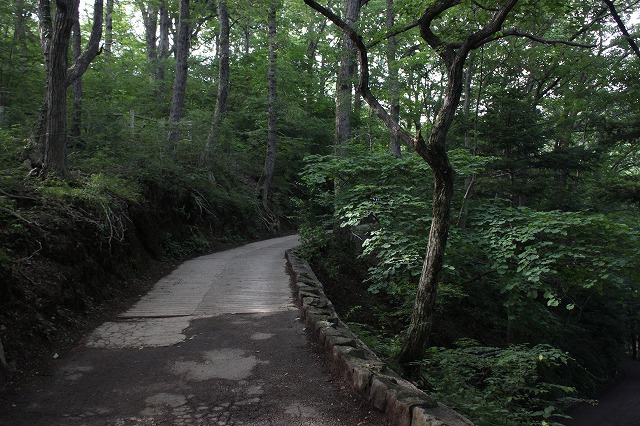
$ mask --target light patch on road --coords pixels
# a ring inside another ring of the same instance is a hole
[[[265,340],[269,339],[275,335],[276,334],[270,333],[264,333],[259,332],[252,334],[250,337],[251,340],[255,340],[257,341],[261,340]]]
[[[246,356],[246,351],[238,349],[225,348],[218,350],[203,352],[202,357],[200,361],[178,361],[173,363],[170,367],[171,372],[178,375],[184,375],[190,381],[203,381],[215,379],[222,379],[238,381],[248,378],[251,374],[253,369],[260,361],[253,355]]]
[[[319,415],[318,411],[316,408],[297,403],[294,403],[285,408],[285,414],[293,415],[297,417],[308,418],[317,418]]]
[[[64,376],[66,380],[74,381],[78,381],[86,373],[90,372],[94,370],[94,366],[87,366],[73,365],[63,368],[61,371]]]
[[[112,349],[127,348],[159,347],[170,346],[185,341],[186,335],[182,333],[189,325],[190,318],[184,317],[172,317],[168,318],[153,318],[135,319],[118,322],[106,322],[95,330],[88,338],[86,346],[94,348],[107,348]]]

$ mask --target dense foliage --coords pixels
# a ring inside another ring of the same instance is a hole
[[[74,251],[83,262],[109,269],[104,259],[124,259],[134,250],[146,250],[158,258],[177,258],[212,248],[212,241],[235,242],[297,227],[305,243],[301,251],[338,282],[364,281],[367,295],[343,288],[346,319],[376,351],[393,362],[405,336],[428,243],[434,176],[421,157],[404,146],[399,157],[390,155],[390,132],[357,95],[353,97],[347,146],[333,147],[336,85],[345,57],[341,32],[301,1],[257,2],[230,0],[229,95],[223,117],[214,122],[221,65],[221,29],[216,2],[190,2],[188,74],[184,113],[177,123],[170,122],[180,1],[114,2],[110,32],[103,31],[104,48],[82,77],[82,91],[68,87],[68,175],[45,174],[37,157],[47,70],[39,35],[38,0],[13,0],[0,4],[0,297],[12,309],[31,296],[23,284],[41,286],[27,315],[36,325],[29,336],[49,338],[56,331],[49,317],[72,308],[68,292],[100,294],[100,287],[67,289],[58,302],[44,303],[49,283],[34,282],[30,270],[71,283],[97,270],[53,273],[49,261],[70,269],[73,237],[87,243]],[[573,398],[590,395],[615,374],[620,356],[637,354],[640,300],[639,169],[640,61],[601,2],[520,0],[506,19],[504,29],[466,56],[460,104],[446,139],[447,151],[456,174],[446,255],[439,282],[435,324],[417,382],[480,424],[554,423]],[[400,125],[412,134],[429,135],[447,98],[447,70],[438,51],[429,48],[412,24],[435,1],[365,1],[354,25],[368,47],[370,88],[385,107],[397,108]],[[446,41],[480,28],[505,1],[463,2],[436,19],[434,29]],[[259,200],[269,127],[267,85],[270,51],[277,54],[277,154],[268,203]],[[631,35],[637,39],[637,1],[615,2]],[[83,45],[92,27],[91,7],[83,3],[80,18]],[[268,11],[277,9],[275,39],[268,38]],[[168,132],[178,129],[178,141],[167,150]],[[18,322],[20,314],[5,314],[0,320]],[[342,2],[324,2],[338,12]],[[134,233],[143,240],[141,248],[132,242]],[[7,332],[0,330],[6,348]]]

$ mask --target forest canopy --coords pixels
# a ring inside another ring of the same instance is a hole
[[[173,240],[163,249],[183,253],[205,248],[201,230],[208,229],[227,240],[298,230],[304,242],[301,251],[330,280],[361,283],[367,292],[342,289],[349,304],[342,312],[368,343],[423,387],[482,425],[501,417],[508,425],[560,421],[562,409],[579,397],[588,396],[615,375],[620,356],[638,357],[640,342],[640,234],[640,52],[638,48],[640,3],[636,0],[599,1],[515,0],[267,0],[123,0],[8,0],[0,4],[0,222],[0,279],[18,276],[19,262],[43,246],[33,233],[35,199],[83,207],[68,217],[92,222],[109,244],[125,237],[132,208],[163,197],[191,227],[180,244]]]

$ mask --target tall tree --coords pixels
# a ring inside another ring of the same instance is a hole
[[[24,71],[27,64],[27,46],[25,25],[26,13],[24,0],[16,0],[15,24],[14,31],[14,38],[17,44],[20,61],[20,68]]]
[[[445,12],[461,4],[461,0],[437,0],[427,7],[418,19],[405,27],[403,31],[418,27],[421,37],[438,56],[445,69],[445,88],[444,95],[427,139],[423,139],[420,130],[415,137],[402,127],[380,103],[371,91],[369,83],[370,77],[368,50],[361,35],[345,20],[313,0],[303,0],[310,6],[333,22],[353,41],[359,52],[360,76],[358,90],[373,111],[393,132],[397,133],[402,141],[410,146],[428,163],[434,174],[431,227],[429,232],[427,252],[424,259],[408,332],[398,359],[402,363],[407,364],[420,358],[424,353],[432,328],[437,292],[449,230],[450,209],[453,192],[454,174],[447,152],[446,139],[462,94],[465,62],[470,52],[490,42],[508,35],[534,37],[516,30],[501,31],[502,25],[518,0],[506,0],[494,8],[486,9],[486,22],[473,32],[460,40],[447,41],[436,34],[434,21],[439,20]],[[445,28],[440,27],[439,32],[445,33]],[[546,41],[533,37],[539,42]]]
[[[108,54],[112,54],[113,38],[113,16],[114,0],[107,0],[106,4],[105,19],[105,34],[104,51]]]
[[[183,117],[187,82],[189,46],[190,36],[190,19],[189,0],[180,0],[180,8],[178,30],[176,41],[176,68],[172,100],[169,121],[169,132],[167,142],[167,153],[173,153],[177,141],[180,135],[179,123]]]
[[[73,103],[71,119],[71,134],[72,138],[78,140],[80,137],[81,129],[82,107],[82,77],[78,77],[72,84],[73,94]],[[81,33],[79,17],[79,8],[76,11],[76,20],[72,29],[73,45],[73,57],[76,61],[80,56],[82,51],[81,40]]]
[[[41,164],[43,173],[52,172],[63,175],[67,173],[67,158],[66,89],[87,70],[91,62],[99,52],[99,43],[102,35],[103,9],[103,0],[95,0],[92,31],[86,48],[77,57],[72,67],[67,69],[67,60],[72,28],[76,19],[79,0],[56,0],[56,16],[52,20],[50,0],[40,0],[38,11],[41,46],[45,60],[46,82],[45,100],[40,112],[40,119],[35,129],[34,148],[31,154],[33,163]]]
[[[146,58],[150,63],[154,63],[157,58],[157,35],[158,15],[158,11],[154,3],[143,0],[137,0],[137,3],[142,15],[145,34]]]
[[[390,113],[392,118],[395,122],[399,122],[400,106],[400,100],[399,71],[397,61],[397,40],[394,34],[387,38],[387,64],[388,80],[390,99]],[[386,0],[386,27],[392,32],[395,25],[395,17],[394,0]],[[389,150],[392,155],[398,158],[401,158],[401,152],[399,139],[397,133],[390,131]]]
[[[227,102],[229,93],[230,67],[230,24],[227,4],[225,0],[218,0],[219,31],[218,60],[219,64],[218,81],[216,104],[212,121],[204,152],[201,157],[201,162],[204,162],[210,154],[212,148],[216,143],[218,139],[220,130],[220,126],[227,108]]]
[[[277,104],[278,100],[277,85],[277,77],[276,70],[277,66],[276,17],[276,5],[272,3],[269,10],[268,19],[269,49],[269,61],[267,81],[268,115],[267,148],[263,171],[260,181],[260,196],[263,207],[266,211],[270,211],[268,205],[269,195],[274,173],[276,160],[277,136]]]
[[[353,41],[347,36],[343,34],[342,51],[336,85],[335,137],[334,144],[336,153],[341,153],[348,142],[351,130],[351,117],[353,106],[353,86],[357,64],[356,55],[357,51]],[[353,26],[359,18],[362,2],[362,0],[344,0],[345,16],[346,25]]]

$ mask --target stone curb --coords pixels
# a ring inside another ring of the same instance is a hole
[[[473,426],[472,422],[453,410],[440,403],[389,368],[340,320],[331,302],[324,293],[323,286],[306,261],[300,258],[291,250],[286,250],[286,258],[292,273],[294,294],[301,306],[302,318],[308,329],[326,350],[356,391],[375,408],[386,413],[392,426]]]

